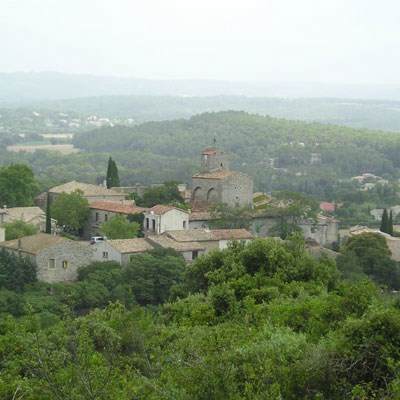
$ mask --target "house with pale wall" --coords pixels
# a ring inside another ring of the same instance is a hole
[[[188,229],[189,227],[189,212],[172,206],[166,205],[157,205],[144,212],[143,231],[146,234],[160,234],[166,231]]]
[[[323,246],[329,246],[339,242],[339,221],[333,218],[324,216],[319,214],[316,219],[309,219],[300,221],[298,224],[302,231],[303,236],[307,240],[312,240]]]
[[[93,261],[115,261],[124,266],[128,264],[131,256],[140,253],[153,249],[153,245],[143,238],[134,238],[130,239],[125,239],[105,240],[92,244],[91,247],[93,253],[92,257]]]
[[[180,242],[173,239],[164,233],[165,234],[149,236],[145,239],[155,247],[153,248],[171,248],[173,249],[182,255],[187,263],[190,263],[197,259],[200,256],[206,253],[206,249],[204,245],[192,240]],[[189,232],[188,230],[184,230],[185,233]]]
[[[388,234],[376,229],[372,229],[364,226],[355,226],[350,228],[349,232],[350,236],[356,235],[364,233],[371,233],[378,234],[384,237],[388,246],[392,253],[391,258],[396,262],[400,263],[400,238],[394,237]]]
[[[248,243],[253,239],[253,235],[248,231],[244,229],[223,229],[211,230],[206,228],[200,229],[201,228],[184,231],[173,231],[165,232],[164,235],[180,243],[191,242],[197,242],[205,248],[205,252],[208,253],[209,251],[217,249],[222,250],[228,247],[228,243],[233,240],[239,241],[244,244]]]
[[[77,272],[79,268],[89,265],[92,260],[92,251],[89,244],[68,239],[64,237],[42,233],[37,233],[36,235],[28,236],[13,240],[2,242],[0,246],[5,248],[9,252],[21,257],[25,257],[33,263],[37,265],[37,279],[46,282],[51,283],[67,281],[73,281],[77,279]]]
[[[102,225],[115,215],[122,215],[127,218],[134,215],[142,215],[148,208],[136,206],[132,201],[127,200],[123,200],[118,202],[112,202],[102,201],[91,203],[89,206],[89,211],[90,209],[88,220],[84,232],[85,237],[97,236]]]

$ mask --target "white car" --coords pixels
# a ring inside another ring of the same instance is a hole
[[[92,238],[91,236],[90,243],[92,244],[100,242],[104,240],[104,237],[100,236],[93,236]]]

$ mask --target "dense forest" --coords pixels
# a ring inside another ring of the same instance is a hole
[[[171,250],[154,250],[137,256],[124,268],[113,262],[95,263],[80,270],[78,283],[48,284],[35,282],[34,265],[0,252],[0,333],[0,397],[6,399],[174,399],[178,400],[243,399],[397,399],[400,395],[399,377],[400,359],[400,305],[398,296],[380,288],[367,277],[360,276],[342,281],[334,261],[325,257],[317,259],[307,253],[301,238],[294,236],[284,243],[271,239],[260,239],[245,247],[235,242],[225,251],[215,251],[186,267],[183,258]]]

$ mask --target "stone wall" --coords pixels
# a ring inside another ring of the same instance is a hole
[[[84,244],[72,241],[73,240],[66,240],[50,248],[45,249],[36,255],[37,275],[38,280],[50,283],[66,281],[73,281],[77,279],[77,272],[78,268],[86,266],[90,264],[92,260],[92,251],[89,244],[85,243]],[[50,259],[54,260],[54,267],[49,262]]]

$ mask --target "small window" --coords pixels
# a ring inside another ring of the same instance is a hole
[[[48,268],[54,269],[55,267],[55,259],[49,259],[48,262]]]
[[[146,218],[146,229],[149,229],[149,218]]]
[[[183,228],[186,229],[187,223],[186,225],[186,221],[183,221]]]
[[[105,222],[107,222],[108,218],[108,216],[106,213],[104,217]]]
[[[95,215],[95,220],[96,222],[99,221],[99,214],[97,211]]]
[[[196,260],[198,257],[198,251],[192,251],[192,260]]]
[[[154,220],[152,220],[152,231],[155,232],[156,230],[156,221]]]
[[[62,266],[65,270],[68,266],[68,261],[67,260],[63,260],[62,262]]]
[[[104,251],[103,253],[103,257],[104,259],[108,259],[108,252]]]

